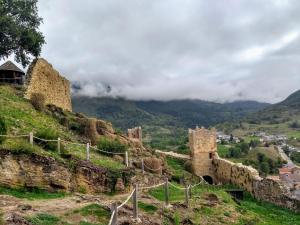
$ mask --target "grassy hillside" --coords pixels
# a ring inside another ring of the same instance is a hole
[[[21,89],[16,89],[10,86],[6,86],[0,85],[0,114],[7,126],[9,135],[21,135],[28,134],[33,131],[36,135],[41,134],[47,134],[51,139],[59,137],[65,140],[75,142],[81,142],[83,141],[82,137],[75,132],[73,132],[61,124],[60,121],[49,114],[35,110],[31,103],[27,100],[23,98],[23,93]],[[56,145],[52,143],[52,146],[46,146],[46,143],[42,143],[36,144],[32,147],[29,143],[28,138],[11,139],[7,138],[4,143],[0,145],[0,149],[8,149],[15,152],[33,152],[45,156],[50,156],[62,161],[65,161],[56,150]],[[97,165],[113,169],[118,169],[123,168],[122,163],[114,160],[110,157],[91,151],[91,161]],[[80,159],[86,159],[86,150],[85,146],[63,145],[62,146],[66,152],[75,156]],[[71,113],[67,116],[74,116]]]
[[[238,102],[222,104],[197,100],[191,100],[157,101],[132,101],[119,98],[98,98],[80,97],[78,96],[73,98],[73,105],[74,111],[81,111],[91,116],[102,118],[112,122],[114,126],[126,131],[126,129],[136,126],[143,126],[144,142],[156,148],[174,150],[174,146],[182,145],[185,141],[187,134],[187,129],[198,125],[207,127],[212,126],[225,121],[234,121],[248,114],[259,110],[267,106],[268,104],[253,102]]]

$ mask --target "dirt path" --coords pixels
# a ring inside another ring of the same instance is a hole
[[[109,197],[104,195],[87,195],[75,194],[75,195],[63,198],[42,200],[32,200],[20,199],[12,196],[4,195],[0,195],[0,211],[3,212],[3,217],[5,221],[13,214],[17,214],[23,216],[29,216],[40,213],[45,213],[54,215],[58,216],[63,215],[67,212],[84,207],[93,203],[97,203],[103,206],[110,206],[113,202],[122,200],[127,197],[128,194],[118,195],[113,197]]]

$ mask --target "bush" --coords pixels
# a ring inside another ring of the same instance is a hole
[[[292,128],[300,128],[300,125],[299,121],[293,121],[290,125],[289,123],[289,127]]]
[[[15,144],[11,149],[11,151],[15,154],[31,154],[37,151],[38,151],[37,147],[30,144],[28,141],[25,140],[21,140],[16,143]]]
[[[57,133],[53,130],[49,128],[43,130],[41,130],[36,133],[35,136],[41,139],[50,140],[57,140],[58,138],[58,137]],[[57,142],[49,142],[43,141],[36,139],[35,138],[35,142],[42,147],[48,150],[55,151],[57,150]]]
[[[98,142],[97,147],[102,150],[104,151],[118,153],[125,153],[123,152],[127,151],[128,147],[127,145],[121,143],[120,140],[116,139],[110,139],[105,137],[101,137],[99,141]]]
[[[0,135],[2,135],[6,135],[7,133],[7,127],[4,119],[0,117]],[[0,136],[0,144],[1,144],[5,141],[5,137],[2,137]]]
[[[45,109],[45,100],[46,100],[44,95],[40,93],[34,93],[32,94],[30,99],[31,103],[36,110],[40,111],[44,111]]]

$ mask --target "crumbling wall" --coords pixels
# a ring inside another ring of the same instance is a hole
[[[191,151],[192,167],[193,172],[197,175],[199,176],[203,176],[207,175],[212,177],[213,179],[214,177],[214,173],[213,169],[212,160],[215,157],[217,157],[216,150],[217,152],[216,135],[216,131],[215,129],[207,130],[209,129],[199,128],[197,127],[195,130],[189,129],[189,143]]]
[[[142,128],[140,127],[134,127],[136,128],[129,129],[127,130],[127,134],[128,138],[130,138],[131,139],[139,142],[142,143]]]
[[[281,181],[275,180],[268,178],[264,178],[260,177],[257,170],[249,166],[245,166],[240,163],[234,163],[224,159],[216,158],[212,161],[214,169],[215,176],[218,181],[222,183],[229,183],[237,185],[249,192],[257,199],[263,201],[270,202],[276,205],[291,209],[295,211],[300,211],[300,200],[293,197],[290,191]]]
[[[46,104],[51,104],[61,108],[65,110],[72,111],[71,99],[70,88],[70,82],[59,74],[59,72],[54,69],[51,64],[50,64],[44,59],[40,58],[33,61],[29,68],[27,73],[26,84],[27,89],[25,93],[25,98],[30,99],[32,94],[36,93],[40,93],[45,96]]]

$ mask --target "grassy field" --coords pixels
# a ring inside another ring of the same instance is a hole
[[[300,224],[300,215],[290,211],[268,203],[260,202],[254,199],[247,193],[245,197],[239,204],[232,200],[231,196],[225,192],[225,187],[209,187],[204,185],[198,187],[192,191],[193,197],[190,203],[190,207],[194,210],[177,211],[177,217],[179,217],[179,221],[187,217],[196,224],[236,224],[238,225],[247,224],[264,225],[262,224],[273,225],[295,225]],[[184,202],[184,192],[175,188],[170,185],[170,199],[171,203]],[[206,197],[210,192],[217,196],[219,202],[215,207],[207,206]],[[164,188],[161,187],[149,192],[155,198],[163,202],[164,200]]]
[[[1,187],[0,185],[0,194],[3,195],[10,195],[18,198],[32,200],[45,199],[49,199],[62,198],[67,196],[67,194],[62,192],[52,192],[52,193],[39,189],[35,188],[31,189],[21,188],[13,188]]]
[[[92,204],[85,207],[69,212],[65,213],[64,215],[59,217],[49,214],[37,214],[33,216],[27,218],[27,222],[28,221],[34,225],[89,225],[107,225],[109,221],[110,217],[110,211],[97,204]]]

